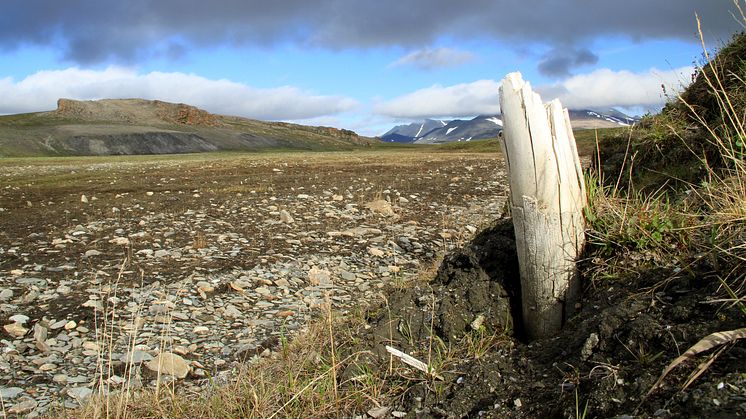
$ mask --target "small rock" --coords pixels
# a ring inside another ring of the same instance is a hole
[[[285,210],[281,210],[280,213],[280,221],[284,223],[289,224],[294,223],[294,219],[293,218],[289,213],[289,212]]]
[[[156,258],[161,258],[166,257],[171,255],[171,253],[167,250],[161,249],[156,251],[155,251],[153,255]]]
[[[74,387],[67,390],[68,395],[73,398],[77,401],[82,404],[83,401],[90,397],[93,392],[93,390],[89,388],[85,387]]]
[[[6,301],[10,300],[13,296],[14,294],[12,290],[10,289],[2,289],[0,292],[0,301]]]
[[[4,400],[9,400],[14,398],[24,391],[22,388],[16,387],[9,387],[7,388],[0,388],[0,397]]]
[[[18,314],[13,316],[12,316],[8,319],[11,321],[18,323],[22,325],[26,323],[30,319],[27,315]]]
[[[120,357],[120,361],[128,364],[132,363],[133,364],[138,364],[144,362],[153,360],[153,356],[146,352],[141,350],[135,350],[129,353],[124,354]]]
[[[378,257],[383,257],[385,254],[386,253],[382,250],[376,247],[372,247],[368,248],[368,253],[373,256]]]
[[[189,363],[180,356],[169,352],[165,352],[160,354],[150,361],[145,364],[148,369],[155,372],[160,372],[161,374],[170,375],[182,379],[188,375],[190,368]]]
[[[585,361],[592,355],[593,349],[597,346],[599,342],[599,336],[595,333],[591,333],[585,342],[581,351],[581,359]]]
[[[224,315],[228,317],[235,318],[239,318],[243,316],[243,313],[236,307],[232,305],[228,305],[225,309],[224,311]]]
[[[372,408],[367,411],[368,415],[375,419],[383,418],[387,416],[391,411],[391,407],[385,406],[380,406],[382,407]]]
[[[485,320],[485,316],[483,314],[479,314],[471,323],[470,326],[472,330],[479,330],[483,324]]]
[[[195,326],[193,329],[193,333],[198,334],[206,334],[210,333],[210,329],[208,327],[204,326]]]
[[[24,401],[16,404],[7,410],[7,414],[8,413],[15,415],[20,415],[24,414],[29,413],[35,409],[39,403],[32,399],[28,399]]]
[[[38,343],[42,343],[46,341],[48,336],[48,329],[41,324],[37,322],[34,326],[34,340]]]
[[[66,330],[71,330],[76,328],[77,327],[77,323],[74,321],[72,320],[65,323],[64,328]],[[86,307],[85,304],[84,307]]]
[[[80,199],[81,203],[88,203],[89,201],[86,195],[82,194]]]
[[[308,271],[308,280],[311,285],[332,285],[331,277],[331,273],[327,270],[313,267]]]
[[[103,311],[103,306],[100,300],[89,300],[82,304],[82,307],[89,308],[93,308],[94,310]],[[67,327],[67,324],[69,324],[68,322],[65,326]]]
[[[84,255],[86,257],[90,257],[97,256],[101,255],[101,252],[97,250],[93,249],[86,251]]]
[[[376,200],[365,204],[365,207],[374,213],[385,216],[391,216],[396,215],[391,205],[388,201],[384,200]]]
[[[14,337],[19,338],[25,336],[25,335],[28,331],[29,330],[25,328],[19,323],[13,323],[4,326],[4,330],[9,334]]]

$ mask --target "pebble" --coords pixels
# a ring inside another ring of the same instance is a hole
[[[165,352],[160,354],[150,361],[145,364],[148,369],[157,373],[169,375],[182,379],[186,377],[191,369],[189,363],[180,356],[169,352]]]
[[[25,328],[19,323],[12,323],[6,325],[3,327],[6,332],[12,336],[18,338],[23,337],[29,330]]]
[[[20,314],[18,314],[10,317],[9,316],[9,320],[22,325],[26,323],[27,323],[30,318],[28,316]]]
[[[14,405],[7,410],[7,414],[8,413],[15,415],[20,415],[29,413],[37,408],[38,404],[35,400],[31,399],[27,399],[23,401]]]
[[[67,390],[67,394],[74,399],[80,403],[86,400],[92,395],[93,391],[92,389],[85,387],[74,387]]]
[[[123,364],[132,363],[133,378],[127,385],[135,388],[154,385],[153,374],[142,380],[137,370],[151,375],[163,357],[180,357],[185,368],[173,372],[190,392],[209,384],[200,378],[229,374],[246,355],[273,356],[273,348],[261,349],[263,342],[300,331],[327,300],[343,313],[362,301],[372,300],[390,279],[413,277],[442,250],[456,245],[439,237],[440,231],[454,237],[468,237],[470,226],[483,225],[484,218],[493,218],[503,209],[502,185],[498,182],[476,180],[464,196],[425,186],[413,192],[400,181],[380,186],[358,177],[337,186],[292,185],[296,189],[276,184],[268,191],[252,185],[253,192],[224,197],[205,189],[180,191],[121,193],[101,207],[107,209],[76,220],[72,214],[64,222],[52,218],[44,231],[0,240],[0,252],[35,255],[26,259],[15,257],[0,273],[0,301],[6,315],[27,311],[43,317],[24,322],[6,321],[19,333],[5,338],[0,368],[23,372],[15,376],[0,369],[0,383],[7,388],[21,388],[36,399],[28,413],[41,414],[53,403],[76,407],[78,399],[96,388],[101,352],[118,373]],[[167,211],[150,211],[142,197],[157,195],[176,203]],[[105,377],[105,385],[122,386],[129,377],[121,373]],[[13,399],[16,405],[32,402],[23,392]],[[415,176],[442,176],[437,167]],[[112,315],[117,319],[115,329],[102,329],[104,320],[109,328]],[[101,340],[102,330],[115,330],[114,336]],[[445,216],[454,220],[454,227],[441,226]],[[452,169],[464,180],[461,162]],[[158,182],[163,188],[174,179],[164,178]],[[492,160],[479,173],[491,172]],[[384,199],[370,199],[379,192]],[[170,373],[161,368],[165,381]],[[52,300],[57,311],[48,309]],[[28,335],[31,323],[33,340]]]
[[[0,397],[4,400],[9,400],[14,398],[25,391],[21,388],[17,387],[9,387],[7,388],[0,388]]]

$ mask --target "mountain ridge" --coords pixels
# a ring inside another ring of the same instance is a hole
[[[380,137],[383,142],[390,142],[424,144],[432,144],[493,138],[497,136],[502,129],[502,115],[480,115],[468,120],[459,119],[448,121],[428,119],[394,127]],[[573,129],[585,129],[608,128],[633,125],[639,118],[631,117],[615,109],[599,110],[582,109],[568,111]],[[424,132],[415,133],[418,127],[426,127],[429,121],[436,121],[442,124]]]
[[[34,113],[0,116],[0,157],[94,155],[165,154],[219,151],[252,151],[275,148],[283,148],[304,150],[345,149],[370,145],[375,139],[361,136],[353,131],[321,126],[317,127],[281,122],[260,121],[242,117],[214,114],[191,105],[144,99],[108,99],[85,101],[60,98],[56,110]]]

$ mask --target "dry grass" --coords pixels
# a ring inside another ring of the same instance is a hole
[[[654,136],[659,136],[662,125],[669,130],[666,135],[690,151],[688,159],[703,168],[703,175],[694,181],[682,181],[673,174],[666,174],[674,182],[679,182],[683,187],[675,189],[660,187],[656,190],[643,193],[636,189],[632,179],[639,179],[639,173],[635,173],[635,153],[627,153],[616,183],[605,182],[602,176],[589,179],[590,208],[587,215],[592,228],[590,242],[599,247],[604,258],[592,274],[596,277],[614,277],[626,270],[638,271],[644,267],[664,265],[681,270],[705,262],[722,284],[712,301],[739,305],[745,315],[746,282],[746,111],[746,67],[726,58],[734,54],[733,49],[746,45],[746,35],[740,35],[724,49],[726,57],[711,57],[702,42],[707,62],[699,72],[692,89],[682,93],[663,115],[654,118],[642,130],[655,131]],[[633,142],[651,136],[644,132],[635,138],[630,136],[627,150],[637,148]],[[692,142],[692,132],[700,136]]]

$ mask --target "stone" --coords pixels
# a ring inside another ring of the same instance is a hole
[[[208,327],[204,326],[195,326],[193,329],[193,333],[198,334],[206,334],[210,333],[210,329]]]
[[[0,301],[7,301],[11,299],[13,297],[14,293],[11,289],[4,289],[0,290]]]
[[[182,379],[188,375],[190,368],[189,363],[180,356],[170,352],[165,352],[160,354],[150,361],[145,364],[148,369],[157,373],[173,376],[177,378]]]
[[[85,252],[84,257],[90,257],[97,256],[101,255],[101,252],[97,250],[93,249],[92,249]]]
[[[284,223],[289,224],[294,223],[294,219],[293,218],[289,213],[289,212],[285,210],[281,210],[280,213],[280,221]]]
[[[392,411],[391,407],[386,406],[382,406],[380,407],[372,408],[367,411],[367,414],[374,419],[384,418],[385,417]]]
[[[103,306],[100,300],[88,300],[80,306],[87,308],[93,308],[94,310],[103,311]],[[67,323],[66,326],[67,328]]]
[[[32,399],[27,399],[13,406],[7,410],[7,414],[8,413],[15,415],[21,415],[29,413],[35,409],[39,405],[36,401]]]
[[[387,216],[391,216],[395,215],[395,211],[389,202],[385,200],[380,199],[369,202],[365,204],[365,208],[369,209],[372,212],[380,215]]]
[[[313,267],[307,272],[308,280],[311,285],[332,285],[331,276],[330,272],[328,270],[316,268],[317,267]]]
[[[243,316],[243,314],[239,309],[232,305],[228,305],[225,309],[224,311],[224,315],[228,317],[234,318],[238,318]]]
[[[599,341],[599,336],[595,333],[591,333],[585,342],[581,351],[581,359],[585,361],[592,355],[594,348],[598,345]]]
[[[28,329],[24,328],[21,324],[17,323],[12,323],[4,326],[4,330],[10,335],[16,338],[19,338],[25,336],[25,335],[28,331]]]
[[[153,356],[146,352],[141,350],[135,350],[125,354],[120,357],[120,361],[126,363],[130,363],[137,364],[153,360]]]
[[[153,255],[156,258],[161,258],[170,256],[171,254],[172,253],[167,250],[162,249],[155,251]]]
[[[9,316],[9,320],[22,325],[26,323],[30,319],[27,315],[18,314],[10,317]]]
[[[93,392],[93,390],[89,388],[85,387],[74,387],[67,390],[67,394],[74,399],[80,403],[81,403],[90,397]]]
[[[66,330],[71,330],[76,328],[77,327],[77,323],[76,322],[71,320],[65,323],[64,328]],[[100,305],[100,302],[99,303]],[[84,306],[85,308],[85,305]]]
[[[48,336],[48,329],[39,323],[34,324],[34,340],[38,343],[42,343],[46,341]]]
[[[3,388],[5,387],[1,388],[0,389],[0,397],[4,400],[9,400],[14,398],[25,391],[21,388],[17,387],[11,387]]]
[[[376,247],[372,247],[368,248],[368,253],[373,256],[376,257],[383,257],[385,254],[386,253],[382,250]]]
[[[88,203],[89,201],[86,195],[84,194],[82,194],[80,199],[81,203]]]

